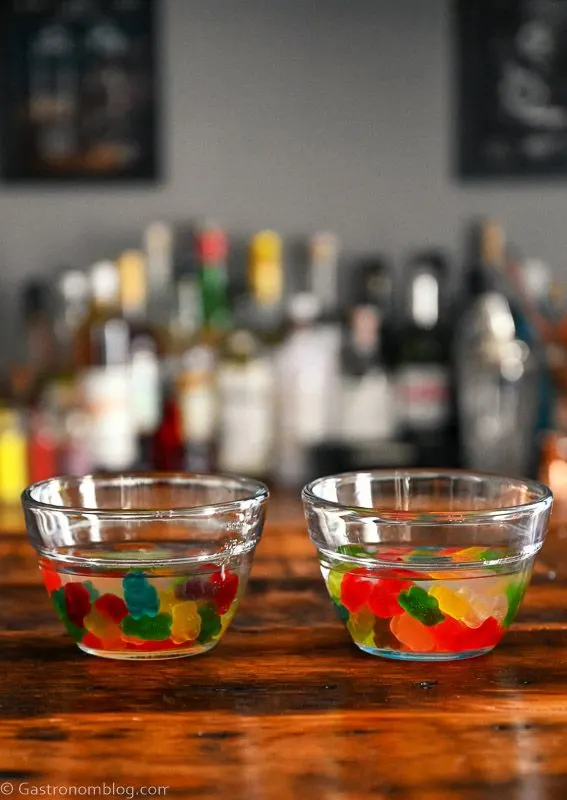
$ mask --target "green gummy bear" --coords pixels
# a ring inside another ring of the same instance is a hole
[[[123,579],[124,597],[130,615],[135,619],[139,619],[145,616],[150,617],[154,617],[158,614],[159,608],[159,598],[157,590],[151,585],[143,572],[137,571],[129,572]]]
[[[152,617],[148,616],[143,616],[136,618],[130,615],[124,618],[121,624],[121,628],[125,634],[145,640],[154,641],[162,641],[168,639],[170,634],[172,619],[170,614],[163,612]]]
[[[506,595],[508,603],[508,609],[503,624],[504,627],[508,627],[513,622],[523,598],[526,586],[524,582],[518,581],[519,582],[510,583],[506,589]]]
[[[66,608],[64,587],[61,587],[51,593],[51,598],[58,616],[65,626],[68,633],[75,642],[80,641],[85,633],[84,629],[80,628],[68,619]]]
[[[221,619],[214,607],[210,603],[202,606],[197,610],[201,618],[201,629],[197,639],[198,643],[203,644],[207,643],[221,632],[222,624]]]
[[[341,545],[337,547],[337,553],[344,555],[355,557],[364,558],[372,558],[372,553],[367,550],[363,546],[354,544],[349,544],[345,545]]]
[[[349,612],[344,605],[334,599],[333,606],[342,622],[347,622],[349,618]]]
[[[437,599],[431,596],[423,589],[417,586],[412,586],[408,591],[404,591],[399,594],[398,599],[399,605],[412,616],[426,626],[434,626],[444,620],[444,615],[441,613]]]
[[[100,593],[90,580],[82,583],[83,587],[88,591],[91,601],[94,602],[100,595]]]

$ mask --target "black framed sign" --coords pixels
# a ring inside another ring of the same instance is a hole
[[[458,171],[461,176],[475,178],[567,176],[567,0],[456,0],[458,92]]]
[[[0,41],[3,64],[2,143],[1,173],[7,181],[89,181],[97,182],[157,179],[155,16],[157,0],[1,0]]]

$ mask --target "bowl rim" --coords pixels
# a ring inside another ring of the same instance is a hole
[[[473,523],[487,522],[510,517],[519,513],[527,513],[550,508],[553,501],[553,495],[549,487],[542,483],[532,480],[476,471],[453,469],[403,468],[397,469],[354,470],[320,477],[310,482],[303,487],[301,494],[302,501],[306,504],[338,511],[349,512],[355,518],[372,518],[387,525],[451,525],[468,522]],[[456,478],[489,479],[516,484],[539,496],[529,502],[513,505],[475,510],[423,511],[399,510],[376,507],[372,508],[362,506],[348,505],[326,499],[315,493],[317,486],[323,482],[333,479],[356,478],[362,476],[381,479],[385,481],[397,478]]]
[[[31,484],[22,492],[21,501],[25,511],[34,510],[55,512],[67,515],[92,515],[103,518],[122,519],[155,519],[199,517],[237,510],[247,506],[265,503],[269,496],[269,488],[263,483],[255,479],[228,473],[219,473],[181,472],[125,471],[114,473],[91,473],[79,476],[63,475],[57,476]],[[249,493],[245,496],[234,500],[167,509],[147,507],[131,509],[116,507],[99,508],[92,506],[70,506],[44,502],[32,496],[36,491],[52,483],[59,482],[78,483],[87,479],[100,484],[111,484],[120,481],[133,484],[137,482],[150,484],[155,483],[183,484],[184,482],[201,481],[206,484],[226,480]]]

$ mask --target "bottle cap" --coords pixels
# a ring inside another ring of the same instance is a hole
[[[203,262],[222,262],[226,260],[228,253],[228,238],[225,232],[219,227],[213,224],[207,224],[200,229],[196,236],[195,243],[196,254],[198,259]]]
[[[340,247],[338,236],[331,232],[321,231],[323,232],[316,232],[311,238],[309,242],[309,250],[311,261],[317,261],[321,260],[328,261],[333,261],[337,259]]]

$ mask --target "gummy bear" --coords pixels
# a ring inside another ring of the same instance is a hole
[[[483,622],[481,626],[475,629],[471,630],[467,638],[467,643],[468,649],[477,650],[493,647],[500,641],[504,633],[504,628],[500,626],[497,620],[492,617],[490,617]]]
[[[458,592],[469,600],[470,611],[463,617],[463,621],[470,628],[479,628],[485,620],[490,617],[494,617],[500,622],[504,621],[508,607],[506,598],[501,592],[497,593],[483,590],[488,589],[484,583],[479,581],[477,591],[472,591],[467,588],[463,588]]]
[[[199,614],[201,618],[201,630],[196,640],[201,644],[205,644],[220,634],[222,627],[221,620],[213,605],[207,604],[199,608]]]
[[[85,617],[85,626],[88,632],[97,637],[104,643],[105,647],[111,649],[120,648],[122,643],[120,626],[109,616],[93,607],[89,614]]]
[[[64,624],[67,631],[74,641],[80,641],[84,633],[84,629],[74,624],[68,617],[66,604],[64,586],[52,592],[51,598],[56,611],[60,619]]]
[[[101,639],[92,633],[87,631],[82,639],[82,644],[87,647],[93,650],[104,650],[104,644]]]
[[[417,586],[413,586],[407,591],[401,592],[398,598],[398,601],[401,607],[417,620],[427,626],[432,626],[442,621],[444,617],[439,608],[439,605],[436,599],[428,594],[423,588]]]
[[[84,618],[91,608],[91,599],[88,591],[81,583],[69,582],[63,587],[65,596],[65,603],[68,619],[79,628],[84,627]]]
[[[99,596],[95,601],[94,608],[99,612],[109,617],[114,623],[120,623],[128,614],[128,609],[123,599],[113,594],[109,594],[108,593]]]
[[[373,583],[367,570],[359,568],[355,568],[344,574],[341,584],[340,601],[350,612],[357,613],[367,602],[369,598]]]
[[[158,614],[159,606],[159,599],[157,591],[149,582],[143,572],[134,571],[129,573],[123,578],[124,598],[130,614],[134,619],[139,619],[143,617],[154,617]]]
[[[399,642],[403,644],[411,650],[415,652],[432,652],[435,648],[435,640],[431,628],[426,626],[409,614],[405,613],[393,617],[390,622],[390,629]]]
[[[470,634],[470,629],[466,627],[463,623],[449,616],[442,622],[431,628],[431,631],[436,641],[438,650],[444,652],[462,652],[470,648],[467,643],[467,638]]]
[[[368,647],[374,647],[374,635],[375,615],[365,609],[358,613],[351,615],[346,625],[355,643]]]
[[[382,579],[378,578],[374,580],[368,600],[368,605],[373,614],[379,618],[388,619],[393,616],[402,614],[403,610],[398,600],[399,594],[411,587],[411,582],[394,579]]]
[[[126,635],[146,640],[157,641],[169,638],[172,619],[171,615],[166,613],[160,613],[153,616],[149,616],[145,615],[140,617],[127,616],[121,623],[122,630]]]
[[[471,612],[471,607],[469,602],[463,595],[447,586],[441,584],[435,585],[429,590],[429,595],[437,600],[440,609],[442,613],[448,615],[454,619],[458,620],[462,619]]]
[[[347,609],[339,602],[333,599],[333,606],[342,622],[346,622],[349,618],[349,613]]]
[[[235,598],[237,593],[239,581],[236,574],[228,570],[224,570],[215,573],[211,576],[210,581],[213,591],[213,601],[219,613],[223,614],[227,612]]]
[[[42,566],[41,570],[44,582],[44,583],[49,594],[50,593],[60,588],[62,584],[61,579],[59,575],[55,570],[51,568],[46,566]]]
[[[88,591],[91,601],[95,601],[99,597],[100,593],[98,590],[90,580],[89,580],[82,583],[82,586]]]
[[[526,585],[522,580],[508,584],[505,591],[507,600],[507,611],[503,623],[504,627],[508,627],[514,619],[524,596]]]
[[[202,623],[198,610],[197,602],[191,601],[185,601],[173,606],[172,613],[171,638],[173,642],[180,643],[197,639],[200,632]]]
[[[327,588],[332,600],[340,602],[341,590],[341,584],[346,571],[338,567],[334,567],[328,571],[326,583],[327,581]]]
[[[214,591],[208,576],[204,576],[197,578],[192,578],[179,583],[175,587],[175,595],[181,600],[210,600]]]

